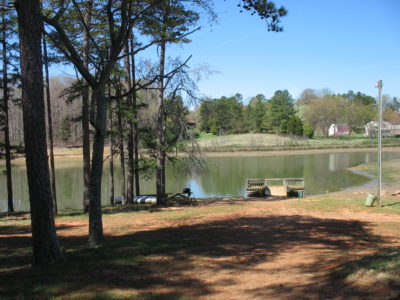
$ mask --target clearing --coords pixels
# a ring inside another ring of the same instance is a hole
[[[75,299],[393,299],[400,296],[400,196],[384,201],[384,207],[365,208],[363,195],[346,198],[332,195],[295,199],[219,199],[200,200],[199,206],[154,208],[122,206],[104,209],[105,244],[102,248],[90,249],[86,247],[87,233],[87,217],[78,212],[64,212],[56,221],[66,260],[58,266],[34,269],[30,267],[31,244],[29,215],[0,216],[0,298]]]

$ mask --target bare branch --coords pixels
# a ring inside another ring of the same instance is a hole
[[[59,37],[62,41],[68,52],[66,52],[53,38],[51,34],[45,33],[53,42],[56,47],[70,59],[85,79],[91,86],[95,86],[96,82],[92,75],[90,74],[89,70],[84,67],[83,61],[68,37],[63,28],[56,19],[47,17],[42,15],[43,21],[52,26],[57,32]]]

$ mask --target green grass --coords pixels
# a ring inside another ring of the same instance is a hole
[[[118,280],[126,276],[136,275],[134,269],[147,264],[147,256],[153,253],[162,253],[183,245],[173,244],[169,240],[149,239],[139,240],[127,239],[116,239],[108,241],[104,246],[95,249],[89,248],[83,243],[67,246],[68,250],[64,253],[66,261],[54,267],[48,267],[36,269],[30,269],[29,262],[31,254],[30,247],[24,250],[23,257],[25,261],[22,265],[26,268],[26,272],[13,271],[12,266],[2,265],[0,273],[15,273],[15,278],[7,278],[14,283],[8,287],[7,294],[3,295],[4,299],[14,298],[19,299],[51,299],[65,296],[69,299],[121,299],[121,292],[118,288]],[[115,292],[102,291],[108,284],[104,282],[97,282],[95,278],[99,277],[95,272],[105,273],[110,272],[110,283],[119,291]],[[125,299],[162,299],[161,295],[153,294],[131,294]],[[14,261],[18,259],[18,255],[14,252],[9,254]],[[182,299],[181,295],[175,295],[173,299]],[[129,271],[134,273],[124,273]],[[18,280],[19,276],[23,280]]]
[[[199,139],[210,138],[217,137],[217,136],[211,133],[203,132],[201,132],[199,136]]]
[[[337,276],[352,278],[357,281],[366,280],[376,283],[382,282],[394,284],[399,287],[400,273],[400,249],[396,247],[388,247],[374,254],[344,264],[336,273]]]
[[[315,196],[297,200],[293,203],[294,207],[298,208],[312,211],[316,212],[320,211],[321,212],[335,212],[345,208],[348,208],[353,210],[358,211],[362,210],[363,206],[363,200],[357,199],[339,199],[334,197],[324,196]]]
[[[316,212],[337,212],[343,209],[348,209],[354,212],[359,212],[363,211],[367,212],[380,213],[400,215],[400,199],[398,202],[388,201],[382,200],[382,207],[378,207],[376,202],[374,207],[365,207],[365,199],[353,198],[342,198],[327,196],[323,196],[319,195],[317,196],[308,197],[303,199],[293,200],[293,206],[297,208],[303,209]]]

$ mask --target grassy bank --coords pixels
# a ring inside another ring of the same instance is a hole
[[[398,187],[400,190],[400,159],[392,159],[394,160],[384,161],[382,163],[382,177],[384,183],[391,185],[399,185]],[[373,177],[377,177],[377,166],[376,162],[373,163],[363,164],[359,166],[352,168],[354,170],[358,170],[364,172],[365,172]]]
[[[377,147],[377,139],[366,138],[359,136],[329,137],[330,138],[318,137],[311,139],[302,139],[293,137],[281,136],[270,134],[260,134],[250,133],[248,134],[242,134],[222,136],[213,136],[208,134],[200,136],[198,140],[199,144],[205,152],[218,152],[241,151],[263,151],[286,150],[302,150],[325,149],[348,148],[362,148]],[[384,138],[382,142],[384,147],[396,147],[400,146],[400,138]]]
[[[377,139],[368,138],[357,136],[331,137],[330,138],[318,137],[311,139],[302,139],[291,137],[272,135],[274,134],[259,134],[255,133],[241,134],[222,136],[218,136],[203,133],[197,140],[203,151],[211,153],[235,152],[258,152],[287,151],[337,149],[350,149],[377,148]],[[82,156],[82,148],[78,147],[56,147],[54,150],[57,157],[61,158],[78,157]],[[400,138],[384,138],[382,142],[383,147],[389,148],[392,147],[400,147]],[[109,154],[109,147],[105,146],[104,152],[106,156]],[[0,160],[0,166],[5,164],[5,160]],[[142,153],[147,153],[142,148]],[[22,154],[16,156],[22,158]]]

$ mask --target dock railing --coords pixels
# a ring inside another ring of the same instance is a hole
[[[263,178],[259,178],[257,179],[247,179],[246,182],[246,190],[249,191],[254,191],[268,187],[275,186],[283,186],[287,188],[289,190],[303,190],[305,189],[304,178],[266,178],[268,179]]]

